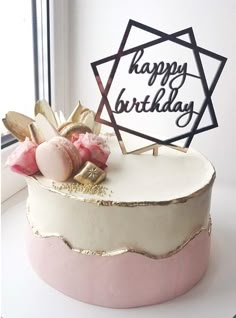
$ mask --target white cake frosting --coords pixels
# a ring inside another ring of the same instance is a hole
[[[140,155],[122,155],[114,137],[108,141],[111,148],[111,154],[108,161],[107,178],[102,185],[106,188],[106,192],[103,196],[80,192],[70,193],[66,190],[55,189],[55,184],[58,188],[61,183],[56,183],[41,176],[27,178],[29,193],[28,205],[29,209],[28,217],[33,229],[43,236],[54,235],[60,235],[75,249],[83,249],[93,251],[111,251],[123,248],[130,248],[155,255],[163,255],[168,254],[193,236],[199,231],[208,227],[211,190],[215,174],[214,168],[209,161],[196,151],[190,148],[187,154],[164,147],[159,148],[159,156],[155,157],[149,153]]]

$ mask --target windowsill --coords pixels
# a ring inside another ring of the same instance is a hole
[[[2,219],[2,314],[3,318],[43,318],[55,317],[62,318],[68,317],[72,318],[83,317],[124,317],[137,318],[141,317],[184,318],[226,317],[233,318],[236,312],[235,305],[235,295],[236,277],[235,273],[236,263],[235,249],[236,241],[236,218],[234,201],[235,189],[229,186],[221,186],[216,184],[214,188],[211,211],[213,221],[211,255],[209,267],[204,279],[197,284],[193,289],[184,295],[172,301],[160,305],[128,310],[107,309],[86,304],[76,301],[56,291],[41,280],[32,270],[26,254],[24,231],[26,224],[25,211],[27,192],[25,188],[3,203],[2,208],[3,212]]]
[[[4,213],[9,212],[13,209],[14,211],[18,205],[19,204],[25,204],[28,194],[27,189],[25,186],[24,188],[13,195],[3,202],[1,206],[1,210],[2,214],[6,214]]]
[[[7,200],[11,197],[18,193],[18,191],[26,187],[26,183],[24,178],[23,176],[16,173],[12,172],[8,166],[6,166],[7,157],[13,152],[18,145],[19,143],[17,142],[1,150],[1,178],[2,182],[1,193],[1,202],[3,202]]]

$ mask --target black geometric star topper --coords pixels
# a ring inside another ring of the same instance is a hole
[[[158,146],[164,145],[180,151],[186,151],[195,135],[219,126],[218,125],[211,98],[227,59],[224,57],[198,46],[192,28],[188,28],[171,34],[165,33],[130,19],[129,21],[117,53],[94,62],[91,65],[102,97],[96,115],[96,121],[109,126],[113,127],[123,154],[130,153],[142,153],[153,149],[153,155],[157,155]],[[124,141],[127,134],[139,139],[138,148],[128,151]],[[106,77],[106,81],[102,81],[102,77]],[[206,65],[209,70],[206,74]]]

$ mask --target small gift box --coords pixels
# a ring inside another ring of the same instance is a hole
[[[102,182],[105,178],[106,176],[106,172],[91,162],[89,161],[87,161],[77,175],[74,176],[74,179],[77,181],[82,184],[98,184]]]

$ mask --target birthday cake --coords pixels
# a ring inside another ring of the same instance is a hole
[[[215,177],[214,167],[202,154],[189,147],[194,135],[216,127],[217,123],[211,100],[211,96],[226,61],[223,57],[196,46],[192,28],[170,35],[130,20],[117,54],[92,63],[92,67],[102,98],[96,113],[79,103],[67,119],[60,111],[55,112],[46,101],[38,101],[35,106],[35,119],[16,112],[8,112],[3,121],[8,130],[20,141],[19,145],[9,157],[7,163],[13,171],[25,175],[28,187],[27,214],[28,225],[27,236],[28,255],[33,268],[44,281],[63,293],[83,302],[114,308],[126,308],[156,304],[175,298],[192,288],[203,276],[207,269],[210,249],[211,223],[210,211],[211,193]],[[197,50],[195,56],[197,67],[191,69],[186,61],[187,55],[180,54],[181,64],[156,61],[158,54],[150,55],[150,48],[164,42],[171,42]],[[132,26],[159,36],[154,40],[126,50],[125,46]],[[209,89],[198,52],[216,59],[221,63]],[[183,85],[187,84],[187,97],[192,80],[197,80],[197,101],[192,98],[188,104],[180,101]],[[99,67],[114,60],[106,86],[103,83]],[[203,126],[199,126],[206,108],[212,124],[207,124],[207,117],[203,122]],[[191,44],[178,37],[186,33],[190,36]],[[112,127],[115,132],[101,130],[101,124]],[[125,83],[126,87],[122,86],[123,73],[127,75]],[[124,68],[129,72],[118,72],[118,65]],[[134,86],[132,80],[135,75],[140,75]],[[143,61],[148,57],[152,63]]]
[[[182,294],[195,285],[202,277],[207,269],[210,246],[211,220],[209,215],[211,191],[215,175],[213,167],[204,157],[194,150],[189,150],[188,154],[178,153],[163,147],[160,156],[138,155],[124,157],[119,151],[114,138],[110,138],[109,143],[111,150],[107,171],[108,177],[102,184],[94,187],[84,187],[73,182],[58,183],[41,176],[27,177],[29,191],[28,208],[27,214],[30,226],[28,233],[28,249],[33,268],[46,282],[67,295],[88,303],[110,307],[125,308],[159,303]]]
[[[21,114],[9,112],[4,121],[9,130],[20,138],[24,139],[8,159],[8,163],[12,170],[26,175],[29,195],[27,203],[27,216],[28,222],[27,241],[29,256],[32,266],[42,279],[55,288],[68,295],[84,302],[110,307],[125,308],[159,303],[180,295],[195,285],[205,273],[208,263],[211,231],[210,206],[211,192],[215,177],[215,170],[209,161],[197,151],[190,149],[186,153],[167,147],[158,147],[159,156],[153,156],[149,153],[124,156],[120,151],[119,146],[114,134],[100,133],[100,128],[94,120],[94,113],[79,104],[68,120],[56,129],[52,124],[52,111],[45,101],[41,101],[36,104],[36,116],[34,121]]]

